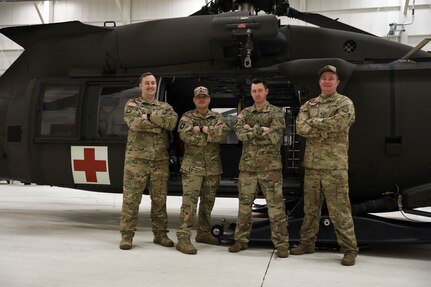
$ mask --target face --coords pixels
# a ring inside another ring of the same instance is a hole
[[[266,101],[267,96],[269,92],[269,89],[265,88],[265,87],[262,82],[257,84],[252,84],[251,87],[251,95],[255,103],[255,104],[259,105],[265,103]]]
[[[157,86],[155,77],[153,75],[149,75],[141,79],[139,86],[141,88],[143,96],[145,97],[152,98],[150,97],[155,97],[157,90]]]
[[[327,72],[322,73],[320,77],[319,83],[321,90],[321,92],[323,96],[327,96],[331,95],[335,93],[340,82],[338,79],[337,75],[331,72],[325,71]]]
[[[210,97],[208,96],[195,96],[197,97],[193,97],[193,101],[197,109],[201,110],[208,109],[208,107],[210,103]]]

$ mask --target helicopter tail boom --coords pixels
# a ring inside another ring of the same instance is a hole
[[[13,27],[8,27],[0,29],[0,33],[1,33],[10,39],[24,48],[28,47],[41,39],[56,37],[61,37],[99,32],[106,32],[111,30],[110,28],[100,27],[84,24],[79,21],[71,21],[69,22],[47,24],[33,25]]]

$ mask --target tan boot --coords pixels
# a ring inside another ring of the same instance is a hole
[[[155,236],[153,240],[153,243],[161,245],[165,247],[173,247],[174,245],[173,241],[171,239],[170,240],[166,234],[162,234],[162,235]]]
[[[354,252],[348,252],[344,254],[344,256],[341,261],[341,264],[347,266],[351,266],[355,265],[355,260],[357,256],[358,255]]]
[[[289,251],[287,247],[281,246],[277,248],[277,257],[282,258],[287,258],[289,254]]]
[[[133,236],[126,236],[122,237],[122,238],[120,242],[120,249],[125,250],[130,250],[132,248],[132,244]]]
[[[185,254],[190,254],[188,255],[196,254],[197,252],[197,250],[190,241],[190,239],[188,238],[182,238],[178,240],[176,247],[177,250]]]
[[[215,245],[219,245],[221,244],[220,240],[212,235],[212,234],[208,232],[204,232],[202,233],[198,233],[195,239],[196,241],[197,242],[202,243]]]
[[[299,245],[295,247],[290,250],[290,254],[295,255],[311,254],[315,252],[315,250],[314,246],[305,245],[303,244],[299,244]]]
[[[229,252],[237,253],[238,252],[242,250],[246,250],[248,248],[248,244],[244,242],[242,242],[236,241],[233,245],[228,248]]]

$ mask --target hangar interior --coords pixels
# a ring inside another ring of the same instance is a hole
[[[303,256],[290,256],[286,259],[277,258],[272,243],[257,243],[239,254],[228,253],[227,245],[215,246],[196,244],[199,253],[195,256],[189,256],[179,253],[173,248],[166,248],[153,244],[150,220],[150,200],[147,195],[142,199],[138,229],[133,250],[124,252],[118,248],[120,236],[118,226],[122,200],[121,194],[101,193],[47,186],[27,185],[18,182],[8,183],[0,180],[0,227],[3,231],[0,237],[0,286],[16,287],[33,286],[124,286],[128,285],[161,286],[310,286],[430,286],[431,248],[430,244],[370,246],[362,246],[356,267],[347,269],[339,264],[341,256],[331,247],[319,249],[315,254]],[[106,21],[120,25],[167,18],[188,16],[209,2],[204,0],[73,0],[27,1],[0,0],[0,28],[13,26],[52,23],[77,20],[90,25],[103,26]],[[384,38],[414,46],[426,38],[431,37],[431,0],[362,0],[291,0],[289,5],[301,11],[322,14]],[[217,198],[213,214],[213,222],[234,222],[237,215],[238,200],[234,198]],[[13,63],[22,52],[22,48],[0,34],[0,76]],[[181,203],[181,196],[168,196],[168,205],[170,237],[176,241],[175,232],[178,225],[178,213]],[[230,99],[223,96],[224,90],[235,84],[226,79],[222,88],[215,84],[210,90],[218,93],[221,104],[214,102],[215,106],[225,109],[227,101],[234,110],[238,99]],[[298,20],[280,17],[282,25],[311,25]],[[184,110],[190,108],[191,102],[176,102],[171,103]],[[114,104],[107,101],[103,107],[109,112]],[[397,218],[403,215],[393,212],[384,216]],[[405,220],[424,220],[418,216],[410,216]],[[110,136],[107,126],[101,133],[105,136]],[[431,51],[430,42],[422,50]],[[121,103],[117,117],[121,122]],[[124,135],[124,129],[113,133]],[[283,94],[290,87],[282,86]],[[102,114],[100,121],[102,128],[104,120]],[[183,83],[182,90],[189,83]],[[291,105],[282,101],[281,105]],[[207,84],[212,84],[209,78]],[[62,129],[58,132],[68,132]]]

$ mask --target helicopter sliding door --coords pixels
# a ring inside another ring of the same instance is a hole
[[[35,121],[30,124],[34,129],[34,141],[32,141],[30,149],[31,153],[30,161],[32,173],[32,182],[40,184],[47,184],[63,186],[72,186],[73,183],[70,171],[70,144],[77,144],[82,136],[81,122],[82,108],[82,95],[84,87],[81,82],[62,79],[52,79],[48,80],[42,80],[37,83],[31,105],[35,107],[36,111]]]
[[[207,77],[197,76],[195,77],[180,77],[170,78],[166,77],[161,81],[159,99],[167,101],[174,109],[180,118],[184,113],[195,108],[193,101],[193,92],[196,87],[201,86],[208,87],[211,100],[209,108],[214,111],[221,113],[227,120],[229,125],[232,126],[236,117],[239,100],[239,91],[240,87],[236,87],[238,81],[232,78],[226,77]],[[222,180],[217,196],[237,196],[236,179],[238,176],[238,166],[241,153],[241,146],[232,130],[227,139],[221,143],[220,148],[223,169]],[[180,167],[184,151],[184,145],[176,130],[171,133],[171,146],[170,150],[171,158],[171,175],[169,191],[171,192],[178,193],[182,191],[181,180]]]
[[[66,79],[50,79],[40,81],[37,86],[34,103],[36,114],[34,125],[34,139],[31,150],[32,160],[33,182],[40,184],[47,184],[110,192],[121,192],[125,146],[128,128],[123,119],[124,106],[128,99],[138,97],[141,91],[136,86],[135,81],[103,79],[96,82],[85,79],[74,80]]]
[[[123,169],[125,150],[128,132],[128,128],[124,120],[124,106],[129,99],[139,97],[141,93],[135,79],[131,80],[106,79],[102,79],[98,81],[90,81],[86,83],[86,90],[87,110],[84,115],[85,126],[84,131],[82,145],[89,149],[93,149],[104,154],[103,160],[106,160],[106,179],[97,178],[98,189],[111,192],[122,192]],[[87,189],[92,189],[91,183],[84,181],[78,182],[75,178],[75,182],[80,188]],[[98,176],[103,174],[101,172]]]
[[[232,76],[206,76],[186,77],[166,78],[161,82],[162,99],[171,104],[180,117],[185,112],[195,108],[193,101],[193,91],[198,85],[208,87],[211,98],[209,109],[221,113],[227,121],[228,125],[232,128],[236,120],[237,114],[244,108],[252,105],[253,101],[250,94],[250,77],[242,75],[234,75]],[[269,102],[282,108],[285,112],[287,128],[281,144],[281,148],[283,164],[284,188],[285,193],[300,192],[300,164],[301,156],[299,139],[295,131],[295,124],[294,119],[299,108],[292,86],[282,79],[270,78],[268,82],[270,91],[268,98]],[[236,136],[232,129],[227,139],[220,146],[223,171],[221,184],[217,196],[237,196],[236,180],[239,174],[238,168],[242,150],[242,145]],[[179,166],[183,153],[183,144],[175,130],[173,134],[177,146],[173,153],[178,160],[176,170],[179,178]],[[179,179],[176,185],[180,186],[181,182]]]

